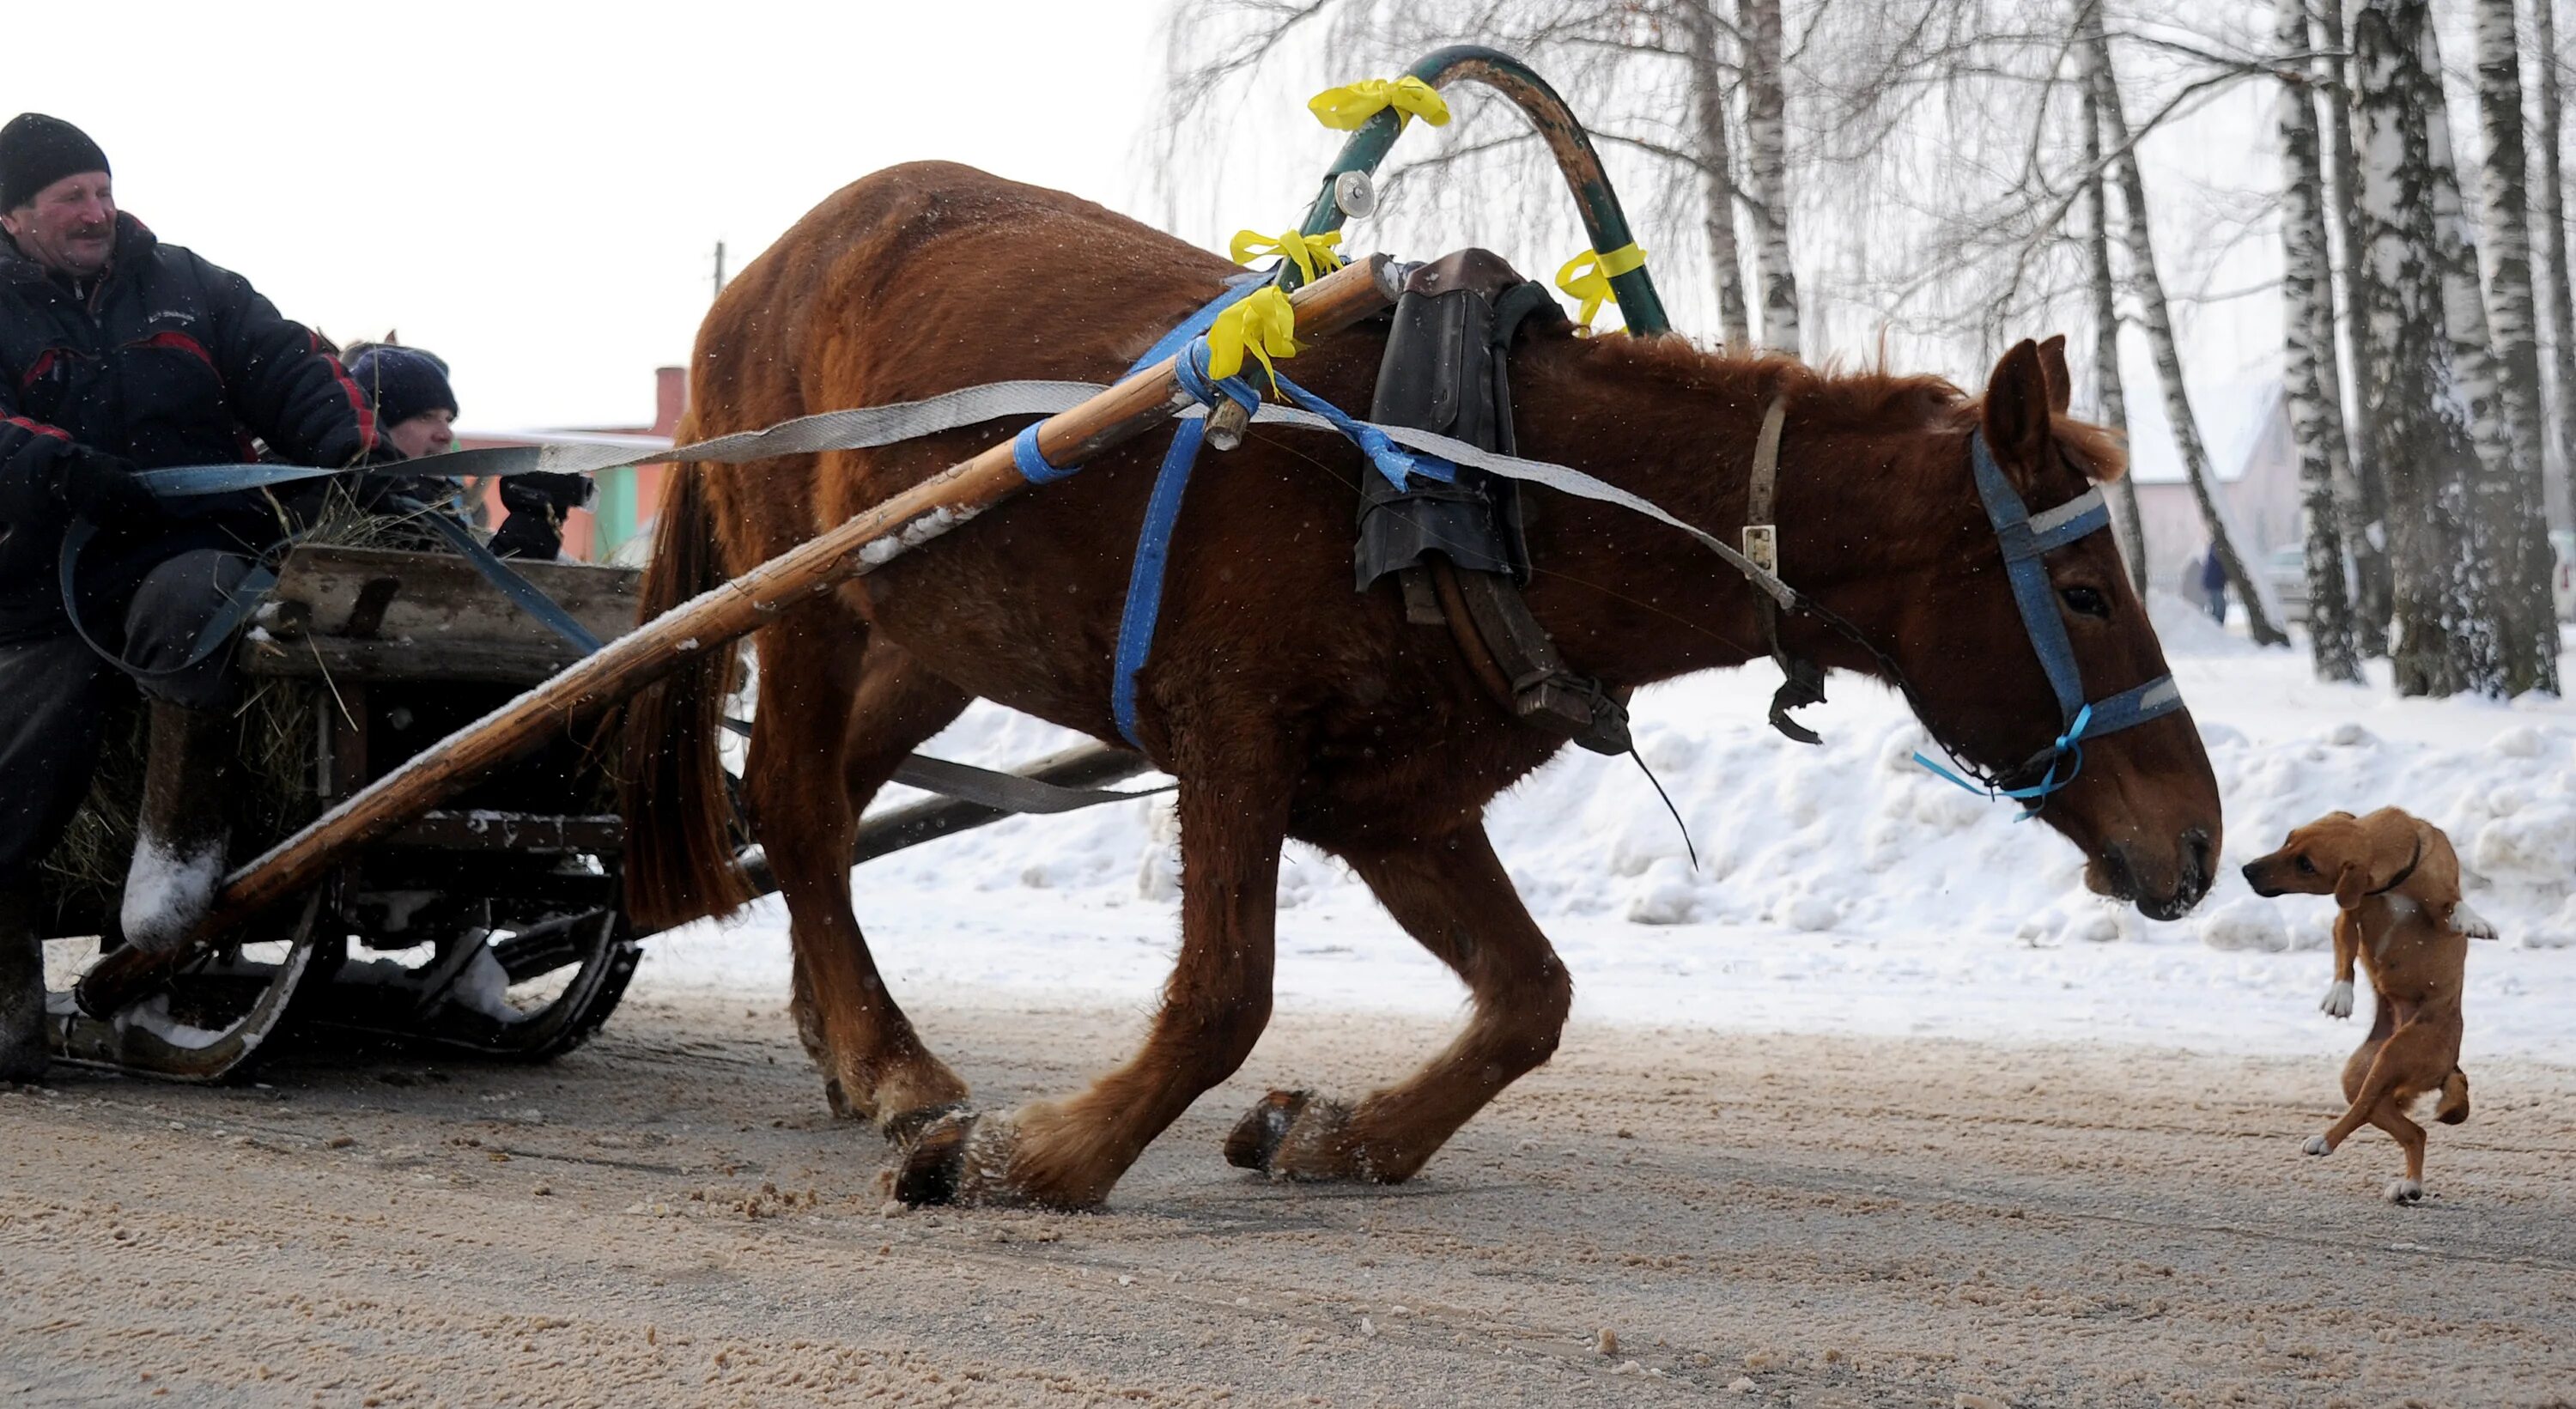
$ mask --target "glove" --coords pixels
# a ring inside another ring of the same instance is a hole
[[[499,496],[504,507],[514,514],[525,513],[543,514],[549,521],[558,523],[569,510],[587,505],[592,495],[592,483],[586,476],[572,473],[534,472],[503,478]]]
[[[163,518],[162,507],[137,477],[136,467],[126,459],[85,447],[77,447],[63,462],[60,482],[62,499],[75,515],[103,527],[148,525]]]

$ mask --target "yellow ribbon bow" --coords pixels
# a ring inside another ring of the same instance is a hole
[[[1228,307],[1217,316],[1207,336],[1210,350],[1208,372],[1212,380],[1223,380],[1240,374],[1247,351],[1261,362],[1276,391],[1276,372],[1271,359],[1294,356],[1299,349],[1294,339],[1295,311],[1286,293],[1274,285],[1262,288]]]
[[[1339,269],[1344,262],[1334,249],[1341,239],[1341,231],[1331,231],[1309,237],[1294,229],[1273,238],[1247,228],[1236,233],[1230,247],[1230,257],[1240,265],[1268,255],[1283,256],[1298,268],[1304,282],[1312,283],[1320,274]]]
[[[1603,301],[1616,304],[1617,296],[1609,281],[1611,277],[1642,268],[1646,261],[1645,252],[1634,242],[1604,254],[1587,249],[1560,268],[1556,283],[1562,291],[1582,302],[1577,321],[1588,330]]]
[[[1328,129],[1354,131],[1381,110],[1391,106],[1399,110],[1399,127],[1407,114],[1419,116],[1435,127],[1447,124],[1451,113],[1437,90],[1419,78],[1408,75],[1396,80],[1370,79],[1326,90],[1310,100],[1308,107]]]

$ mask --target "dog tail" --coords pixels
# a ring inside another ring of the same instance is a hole
[[[2450,1125],[2460,1125],[2469,1118],[2470,1108],[2468,1082],[2464,1072],[2455,1066],[2443,1082],[2440,1099],[2434,1115],[2438,1122]]]

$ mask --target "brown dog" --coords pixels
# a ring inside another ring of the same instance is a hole
[[[2426,1132],[2405,1113],[2421,1095],[2439,1090],[2435,1119],[2457,1125],[2469,1117],[2468,1080],[2457,1064],[2464,1026],[2461,1003],[2468,938],[2495,939],[2494,929],[2461,901],[2457,855],[2443,831],[2394,807],[2361,816],[2339,811],[2293,830],[2282,848],[2243,867],[2246,880],[2261,895],[2332,893],[2340,910],[2334,924],[2335,980],[2320,1008],[2339,1019],[2352,1012],[2354,961],[2358,957],[2377,994],[2372,1032],[2344,1065],[2343,1088],[2351,1106],[2326,1132],[2305,1143],[2308,1155],[2328,1155],[2365,1122],[2380,1127],[2398,1141],[2406,1155],[2406,1174],[2386,1190],[2392,1203],[2420,1200]]]

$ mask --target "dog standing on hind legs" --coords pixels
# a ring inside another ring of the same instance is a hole
[[[2406,1155],[2406,1175],[2388,1186],[2389,1201],[2405,1204],[2421,1199],[2426,1131],[2405,1113],[2423,1094],[2440,1093],[2434,1119],[2446,1124],[2462,1124],[2469,1114],[2468,1080],[2457,1064],[2464,1026],[2461,1002],[2469,938],[2495,939],[2494,928],[2461,901],[2458,859],[2443,831],[2394,807],[2362,816],[2337,811],[2292,831],[2281,849],[2247,864],[2242,872],[2257,894],[2333,894],[2339,909],[2334,926],[2335,979],[2320,1007],[2333,1017],[2350,1016],[2356,958],[2373,985],[2376,1004],[2372,1030],[2345,1065],[2342,1085],[2350,1107],[2329,1128],[2303,1146],[2309,1155],[2329,1155],[2363,1123],[2376,1125],[2397,1140]]]

